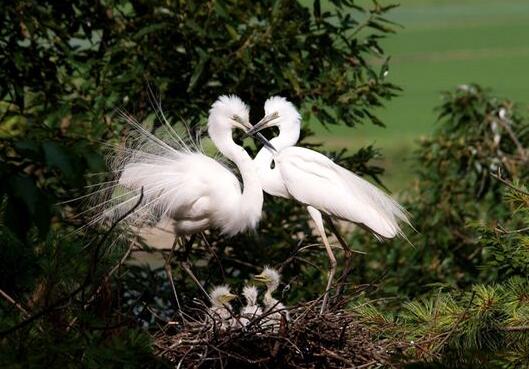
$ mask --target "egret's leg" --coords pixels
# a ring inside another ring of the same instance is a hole
[[[192,271],[189,261],[189,257],[191,250],[193,244],[196,238],[196,234],[191,235],[189,240],[185,243],[184,248],[184,252],[180,260],[180,265],[182,268],[191,278],[205,295],[209,300],[209,294],[205,290],[202,285],[196,277]]]
[[[310,215],[314,221],[316,225],[317,230],[321,237],[325,246],[329,259],[330,264],[329,269],[327,286],[321,308],[320,313],[322,313],[325,311],[332,282],[336,269],[337,262],[326,235],[324,227],[323,222],[322,216],[320,211],[311,206],[308,206],[307,209]]]
[[[175,298],[178,309],[179,314],[183,324],[185,324],[185,320],[183,316],[182,311],[179,300],[174,283],[174,281],[172,273],[172,267],[171,262],[174,251],[178,242],[178,236],[175,236],[175,237],[171,250],[169,254],[166,258],[164,267],[170,284]]]
[[[338,295],[340,294],[347,277],[352,269],[352,252],[349,246],[342,236],[334,223],[332,219],[329,215],[326,215],[325,218],[328,225],[340,244],[344,252],[344,265],[342,274],[339,280],[340,282],[337,287],[336,294]]]

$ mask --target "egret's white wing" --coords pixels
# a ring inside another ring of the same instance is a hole
[[[200,221],[207,214],[209,205],[219,201],[219,195],[227,201],[241,192],[241,187],[238,179],[225,165],[200,152],[200,144],[195,142],[190,136],[175,131],[163,117],[165,130],[158,130],[155,136],[130,116],[125,116],[133,129],[128,141],[127,147],[112,151],[110,158],[110,166],[116,177],[113,185],[107,186],[96,192],[104,197],[96,196],[91,210],[97,214],[89,224],[104,221],[112,221],[129,212],[137,203],[143,188],[143,198],[141,204],[124,221],[130,224],[140,225],[156,223],[165,217],[178,218],[185,227],[186,221]]]
[[[190,220],[201,217],[208,210],[210,202],[215,200],[216,194],[223,193],[227,196],[233,193],[240,193],[240,185],[236,176],[221,164],[213,159],[200,153],[180,153],[176,155],[154,156],[130,161],[124,166],[119,179],[119,184],[136,192],[135,196],[139,196],[140,191],[143,187],[144,197],[142,203],[157,219],[161,217],[183,217]],[[118,203],[111,211],[121,212],[128,207]]]
[[[351,172],[341,167],[325,156],[315,151],[299,147],[291,147],[281,151],[276,160],[284,182],[290,194],[297,200],[305,204],[310,205],[330,215],[346,220],[364,225],[382,237],[391,238],[402,234],[399,222],[410,223],[403,208],[388,195],[370,183]]]

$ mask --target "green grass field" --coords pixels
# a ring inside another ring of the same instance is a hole
[[[401,95],[389,103],[377,113],[387,125],[385,129],[368,124],[354,129],[340,127],[327,131],[319,125],[314,125],[317,135],[317,140],[331,147],[345,147],[354,150],[366,144],[374,144],[383,149],[385,158],[383,165],[388,170],[384,180],[393,191],[398,191],[406,187],[413,175],[411,164],[407,159],[414,147],[414,143],[420,136],[429,134],[434,129],[436,116],[432,109],[440,103],[440,91],[452,89],[458,85],[473,82],[492,88],[496,94],[508,97],[527,107],[529,103],[529,0],[402,0],[400,8],[394,9],[389,18],[404,27],[382,44],[392,59],[389,79],[404,89]]]

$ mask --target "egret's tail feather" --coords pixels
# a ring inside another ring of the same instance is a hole
[[[350,183],[352,187],[351,191],[362,197],[366,204],[371,204],[372,209],[376,212],[377,217],[374,219],[373,224],[364,224],[373,230],[379,237],[386,238],[393,238],[397,236],[401,237],[409,241],[402,230],[400,225],[404,223],[413,228],[408,213],[399,203],[386,193],[369,182],[351,172],[346,171],[350,179]]]

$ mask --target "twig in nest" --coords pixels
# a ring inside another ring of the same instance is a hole
[[[202,323],[195,323],[183,326],[181,330],[167,329],[161,330],[154,338],[158,355],[172,362],[180,368],[193,368],[205,366],[213,368],[234,367],[244,369],[258,366],[267,368],[283,367],[312,368],[316,367],[335,368],[351,367],[372,368],[385,364],[391,366],[391,357],[389,352],[394,352],[397,346],[394,342],[377,340],[355,312],[345,310],[340,307],[345,305],[347,301],[340,301],[321,316],[318,307],[318,301],[312,301],[289,310],[293,318],[287,323],[284,319],[279,326],[268,326],[261,316],[257,317],[244,327],[236,327],[222,331],[210,320],[204,319]]]

